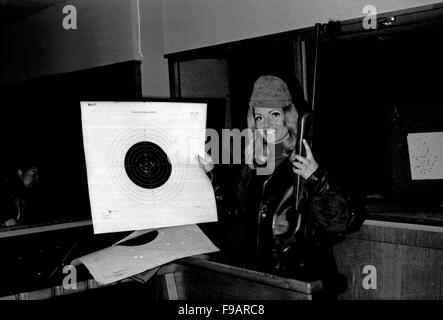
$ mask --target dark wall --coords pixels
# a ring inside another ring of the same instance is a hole
[[[407,139],[407,133],[443,131],[443,109],[441,108],[440,79],[443,69],[441,58],[443,51],[437,40],[441,38],[441,25],[423,28],[411,29],[396,33],[344,39],[327,39],[322,45],[320,70],[319,105],[317,109],[317,124],[315,132],[317,136],[319,159],[329,167],[330,173],[354,188],[359,188],[365,195],[378,194],[386,200],[415,206],[424,210],[442,204],[443,180],[412,180],[411,175]]]
[[[40,173],[38,211],[34,222],[84,218],[90,217],[90,213],[81,125],[80,100],[135,100],[141,98],[140,62],[126,62],[118,64],[82,71],[46,77],[0,87],[2,99],[1,108],[1,145],[3,158],[7,164],[2,169],[2,175],[13,169],[22,159],[31,159],[37,163]]]

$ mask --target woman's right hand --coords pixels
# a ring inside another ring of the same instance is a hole
[[[199,166],[207,173],[213,170],[214,168],[213,160],[209,154],[205,153],[205,157],[203,158],[199,155],[197,155],[198,163],[199,161]]]

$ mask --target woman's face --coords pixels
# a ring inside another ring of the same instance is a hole
[[[281,140],[288,133],[288,129],[284,123],[284,114],[282,108],[266,108],[254,107],[254,116],[255,122],[257,129],[263,129],[267,134],[265,137],[268,142],[277,142]]]

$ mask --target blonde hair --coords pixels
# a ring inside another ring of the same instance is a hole
[[[284,120],[284,124],[288,130],[289,137],[283,141],[284,150],[285,154],[289,156],[294,150],[296,145],[297,136],[298,120],[299,115],[293,103],[283,108]],[[251,168],[255,168],[254,161],[255,152],[254,147],[255,143],[254,138],[254,133],[257,128],[256,126],[253,107],[249,107],[247,115],[247,124],[249,129],[248,134],[246,141],[245,152],[245,161]],[[267,159],[259,159],[264,162]],[[270,153],[267,151],[266,155]]]

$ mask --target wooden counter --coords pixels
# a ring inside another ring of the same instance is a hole
[[[415,224],[375,220],[372,214],[359,231],[348,235],[333,247],[339,271],[347,277],[348,289],[338,298],[343,299],[443,299],[443,227],[436,225]],[[158,271],[155,285],[157,289],[154,295],[146,294],[145,299],[205,299],[210,300],[235,299],[315,299],[321,295],[321,282],[308,283],[232,266],[218,261],[193,257],[178,260],[161,267]],[[28,234],[28,230],[10,230],[7,237],[2,239],[4,248],[11,248],[12,252],[8,259],[10,266],[6,271],[14,273],[4,277],[4,281],[14,276],[27,277],[10,290],[4,290],[4,297],[14,299],[38,299],[73,293],[50,286],[58,284],[62,281],[56,277],[49,283],[44,282],[45,287],[40,286],[40,279],[46,277],[58,265],[63,257],[74,248],[84,247],[76,244],[81,238],[89,251],[97,250],[113,243],[112,239],[105,239],[95,246],[93,240],[100,240],[97,235],[92,236],[91,225],[81,221],[81,226],[58,230]],[[363,283],[368,274],[363,272],[366,266],[373,266],[376,271],[376,289],[365,289]],[[89,281],[79,287],[91,292],[105,292],[96,283]],[[146,292],[146,288],[139,282],[119,285],[132,287],[130,292]],[[44,266],[37,265],[31,270],[25,269],[30,261],[36,261]],[[112,295],[119,294],[118,284],[113,290]],[[59,269],[56,276],[64,276]],[[74,255],[82,255],[81,249]],[[22,274],[23,269],[29,273]]]
[[[342,274],[346,275],[348,282],[348,290],[341,295],[340,299],[443,299],[443,227],[385,221],[367,220],[360,231],[347,235],[344,241],[334,245],[334,252],[339,270]],[[374,266],[376,273],[376,289],[365,289],[363,283],[369,272],[363,273],[364,266]]]
[[[172,264],[162,267],[157,275],[161,277],[159,285],[159,299],[186,300],[238,300],[236,299],[247,300],[251,299],[256,300],[311,300],[321,293],[322,285],[321,281],[309,282],[305,282],[264,273],[237,267],[201,258],[190,257],[179,260]]]
[[[65,289],[60,285],[52,287],[0,297],[0,300],[37,300],[54,298],[59,299],[87,299],[91,297],[98,298],[119,298],[128,299],[130,294],[135,299],[156,300],[281,300],[311,300],[321,293],[322,285],[321,281],[311,282],[305,282],[276,276],[251,270],[240,268],[209,260],[206,255],[180,259],[131,278],[127,278],[109,285],[100,285],[92,279],[78,281],[76,289]],[[145,281],[140,281],[143,277]]]

